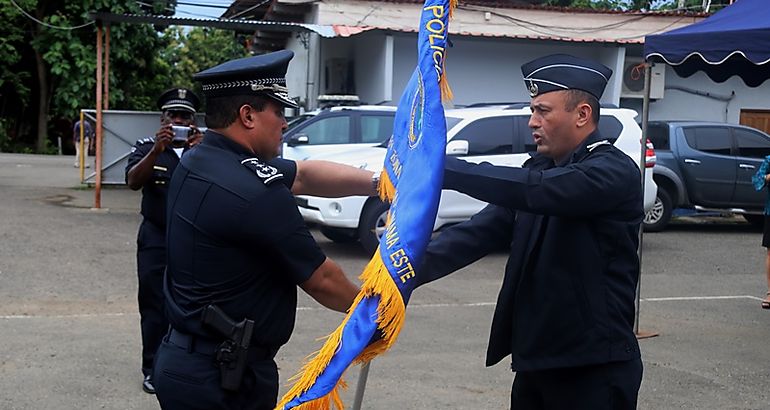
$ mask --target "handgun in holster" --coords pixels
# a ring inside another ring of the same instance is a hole
[[[218,332],[225,340],[217,349],[215,353],[215,360],[220,369],[221,377],[221,387],[226,390],[237,391],[240,387],[247,361],[247,355],[254,326],[254,321],[247,319],[235,323],[231,318],[215,305],[209,305],[204,308],[202,316],[202,323]]]

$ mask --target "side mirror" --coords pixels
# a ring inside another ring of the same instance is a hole
[[[457,156],[468,155],[469,151],[469,142],[466,140],[452,140],[447,143],[446,148],[446,155]]]
[[[302,133],[293,135],[288,139],[287,144],[288,146],[293,147],[299,145],[305,145],[309,144],[309,137],[305,134],[300,134]]]

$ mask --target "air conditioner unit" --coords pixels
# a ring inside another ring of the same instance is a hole
[[[623,71],[621,98],[644,98],[644,65],[643,67],[644,60],[641,58],[626,58]],[[665,65],[661,64],[653,65],[651,71],[650,96],[651,99],[660,99],[664,97],[665,75]]]

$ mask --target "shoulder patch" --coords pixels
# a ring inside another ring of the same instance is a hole
[[[246,158],[240,162],[249,169],[255,172],[258,177],[262,180],[265,185],[268,185],[276,181],[283,179],[284,175],[278,172],[278,169],[261,161],[257,158]]]

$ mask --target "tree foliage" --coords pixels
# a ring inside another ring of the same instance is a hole
[[[0,151],[48,151],[57,135],[69,142],[71,122],[79,115],[79,110],[94,108],[96,97],[96,46],[97,28],[91,17],[91,12],[172,14],[176,1],[147,1],[143,3],[117,0],[78,0],[62,2],[57,0],[16,0],[0,3],[0,15],[4,22],[0,38]],[[219,30],[170,28],[160,32],[149,24],[114,24],[110,26],[109,75],[109,109],[156,110],[155,103],[158,95],[172,86],[193,87],[192,75],[205,68],[245,55],[244,48],[237,43],[232,32]]]
[[[236,34],[231,31],[199,27],[195,27],[189,30],[185,30],[180,27],[170,27],[164,33],[164,38],[167,42],[166,48],[162,50],[158,58],[160,62],[167,65],[170,71],[169,78],[169,85],[190,88],[200,94],[200,84],[193,81],[194,74],[223,62],[249,55],[245,47],[237,41]]]

